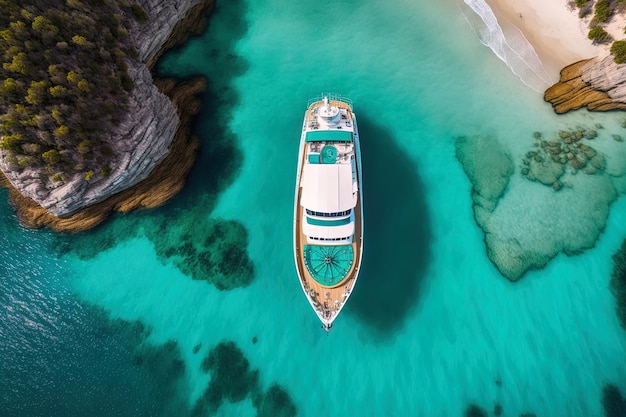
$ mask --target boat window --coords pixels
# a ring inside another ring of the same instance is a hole
[[[337,238],[325,238],[309,236],[309,239],[319,241],[347,241],[351,239],[352,237],[352,236]]]
[[[306,208],[306,213],[311,216],[324,217],[342,217],[350,215],[350,214],[352,210],[351,209],[344,211],[340,212],[330,213],[318,212],[307,209]]]

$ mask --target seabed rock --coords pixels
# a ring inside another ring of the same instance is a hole
[[[576,177],[574,186],[561,179],[565,174],[565,165],[546,158],[541,163],[532,159],[522,167],[522,175],[528,169],[528,176],[548,186],[540,186],[527,182],[509,183],[514,168],[511,158],[498,141],[492,138],[479,137],[473,138],[461,137],[456,140],[456,155],[472,185],[472,196],[475,221],[484,232],[487,255],[503,276],[515,282],[529,270],[542,268],[560,252],[570,255],[578,254],[593,246],[605,226],[610,206],[617,197],[617,192],[609,175],[582,175]]]
[[[544,100],[551,103],[556,113],[564,113],[568,111],[584,107],[592,111],[603,111],[619,109],[626,110],[626,66],[615,64],[612,54],[600,60],[595,58],[577,62],[562,69],[559,82],[547,89],[544,95]]]
[[[528,179],[538,181],[545,185],[551,185],[558,181],[561,176],[565,173],[565,166],[550,159],[538,161],[534,159],[530,161],[529,168]]]

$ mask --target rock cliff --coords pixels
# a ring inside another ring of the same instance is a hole
[[[153,207],[163,203],[181,189],[185,177],[195,158],[197,139],[189,137],[190,116],[199,112],[199,101],[192,98],[206,87],[203,80],[187,83],[180,88],[172,82],[161,82],[158,89],[150,72],[152,66],[163,52],[197,30],[214,4],[214,0],[142,0],[141,4],[149,18],[144,24],[134,23],[130,33],[138,51],[139,60],[129,63],[128,73],[135,85],[130,95],[128,114],[116,131],[111,132],[110,143],[114,145],[116,159],[110,163],[111,175],[88,181],[81,174],[56,183],[34,170],[14,170],[0,154],[0,168],[5,176],[5,180],[0,179],[0,184],[9,187],[12,201],[17,207],[19,217],[28,226],[39,227],[47,225],[56,230],[78,231],[86,229],[99,223],[113,210],[127,211],[140,207]],[[164,164],[170,168],[166,171],[154,168]]]
[[[590,111],[626,110],[626,65],[617,65],[611,55],[601,59],[594,58],[577,62],[566,67],[561,71],[559,82],[547,89],[544,95],[544,99],[551,103],[556,113],[563,113],[586,106]]]

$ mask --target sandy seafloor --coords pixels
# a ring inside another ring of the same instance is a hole
[[[614,255],[626,237],[626,200],[622,193],[626,145],[612,135],[626,136],[623,113],[594,114],[581,110],[557,117],[538,92],[527,87],[477,37],[456,1],[316,1],[220,1],[205,33],[162,59],[159,73],[184,78],[203,73],[210,83],[195,130],[203,142],[199,159],[182,194],[162,209],[116,216],[93,232],[71,236],[22,229],[0,190],[0,416],[154,416],[193,415],[242,416],[462,416],[472,403],[492,415],[499,404],[503,416],[602,416],[602,389],[612,383],[626,393],[626,331],[620,327],[609,285]],[[329,89],[353,98],[361,135],[364,173],[365,258],[358,286],[327,337],[303,295],[293,265],[292,224],[295,169],[302,118],[307,100]],[[506,279],[488,258],[483,233],[473,217],[471,182],[455,155],[455,141],[459,136],[492,138],[512,158],[514,170],[491,221],[492,232],[518,238],[524,250],[549,251],[583,235],[594,245],[571,256],[560,253],[543,268],[527,272],[515,284]],[[596,130],[599,137],[585,142],[606,156],[606,170],[591,175],[566,173],[561,192],[523,177],[523,157],[533,147],[535,131],[548,138],[579,127]],[[615,201],[607,206],[595,183],[597,177],[614,188]]]

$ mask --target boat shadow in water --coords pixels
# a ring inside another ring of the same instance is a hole
[[[429,212],[424,197],[424,188],[414,164],[396,144],[396,140],[382,127],[371,122],[371,118],[361,112],[358,119],[362,153],[364,206],[364,250],[362,267],[354,292],[346,307],[346,312],[354,315],[379,336],[390,337],[401,328],[410,311],[418,304],[421,284],[431,258],[430,247],[432,233],[430,226]]]

